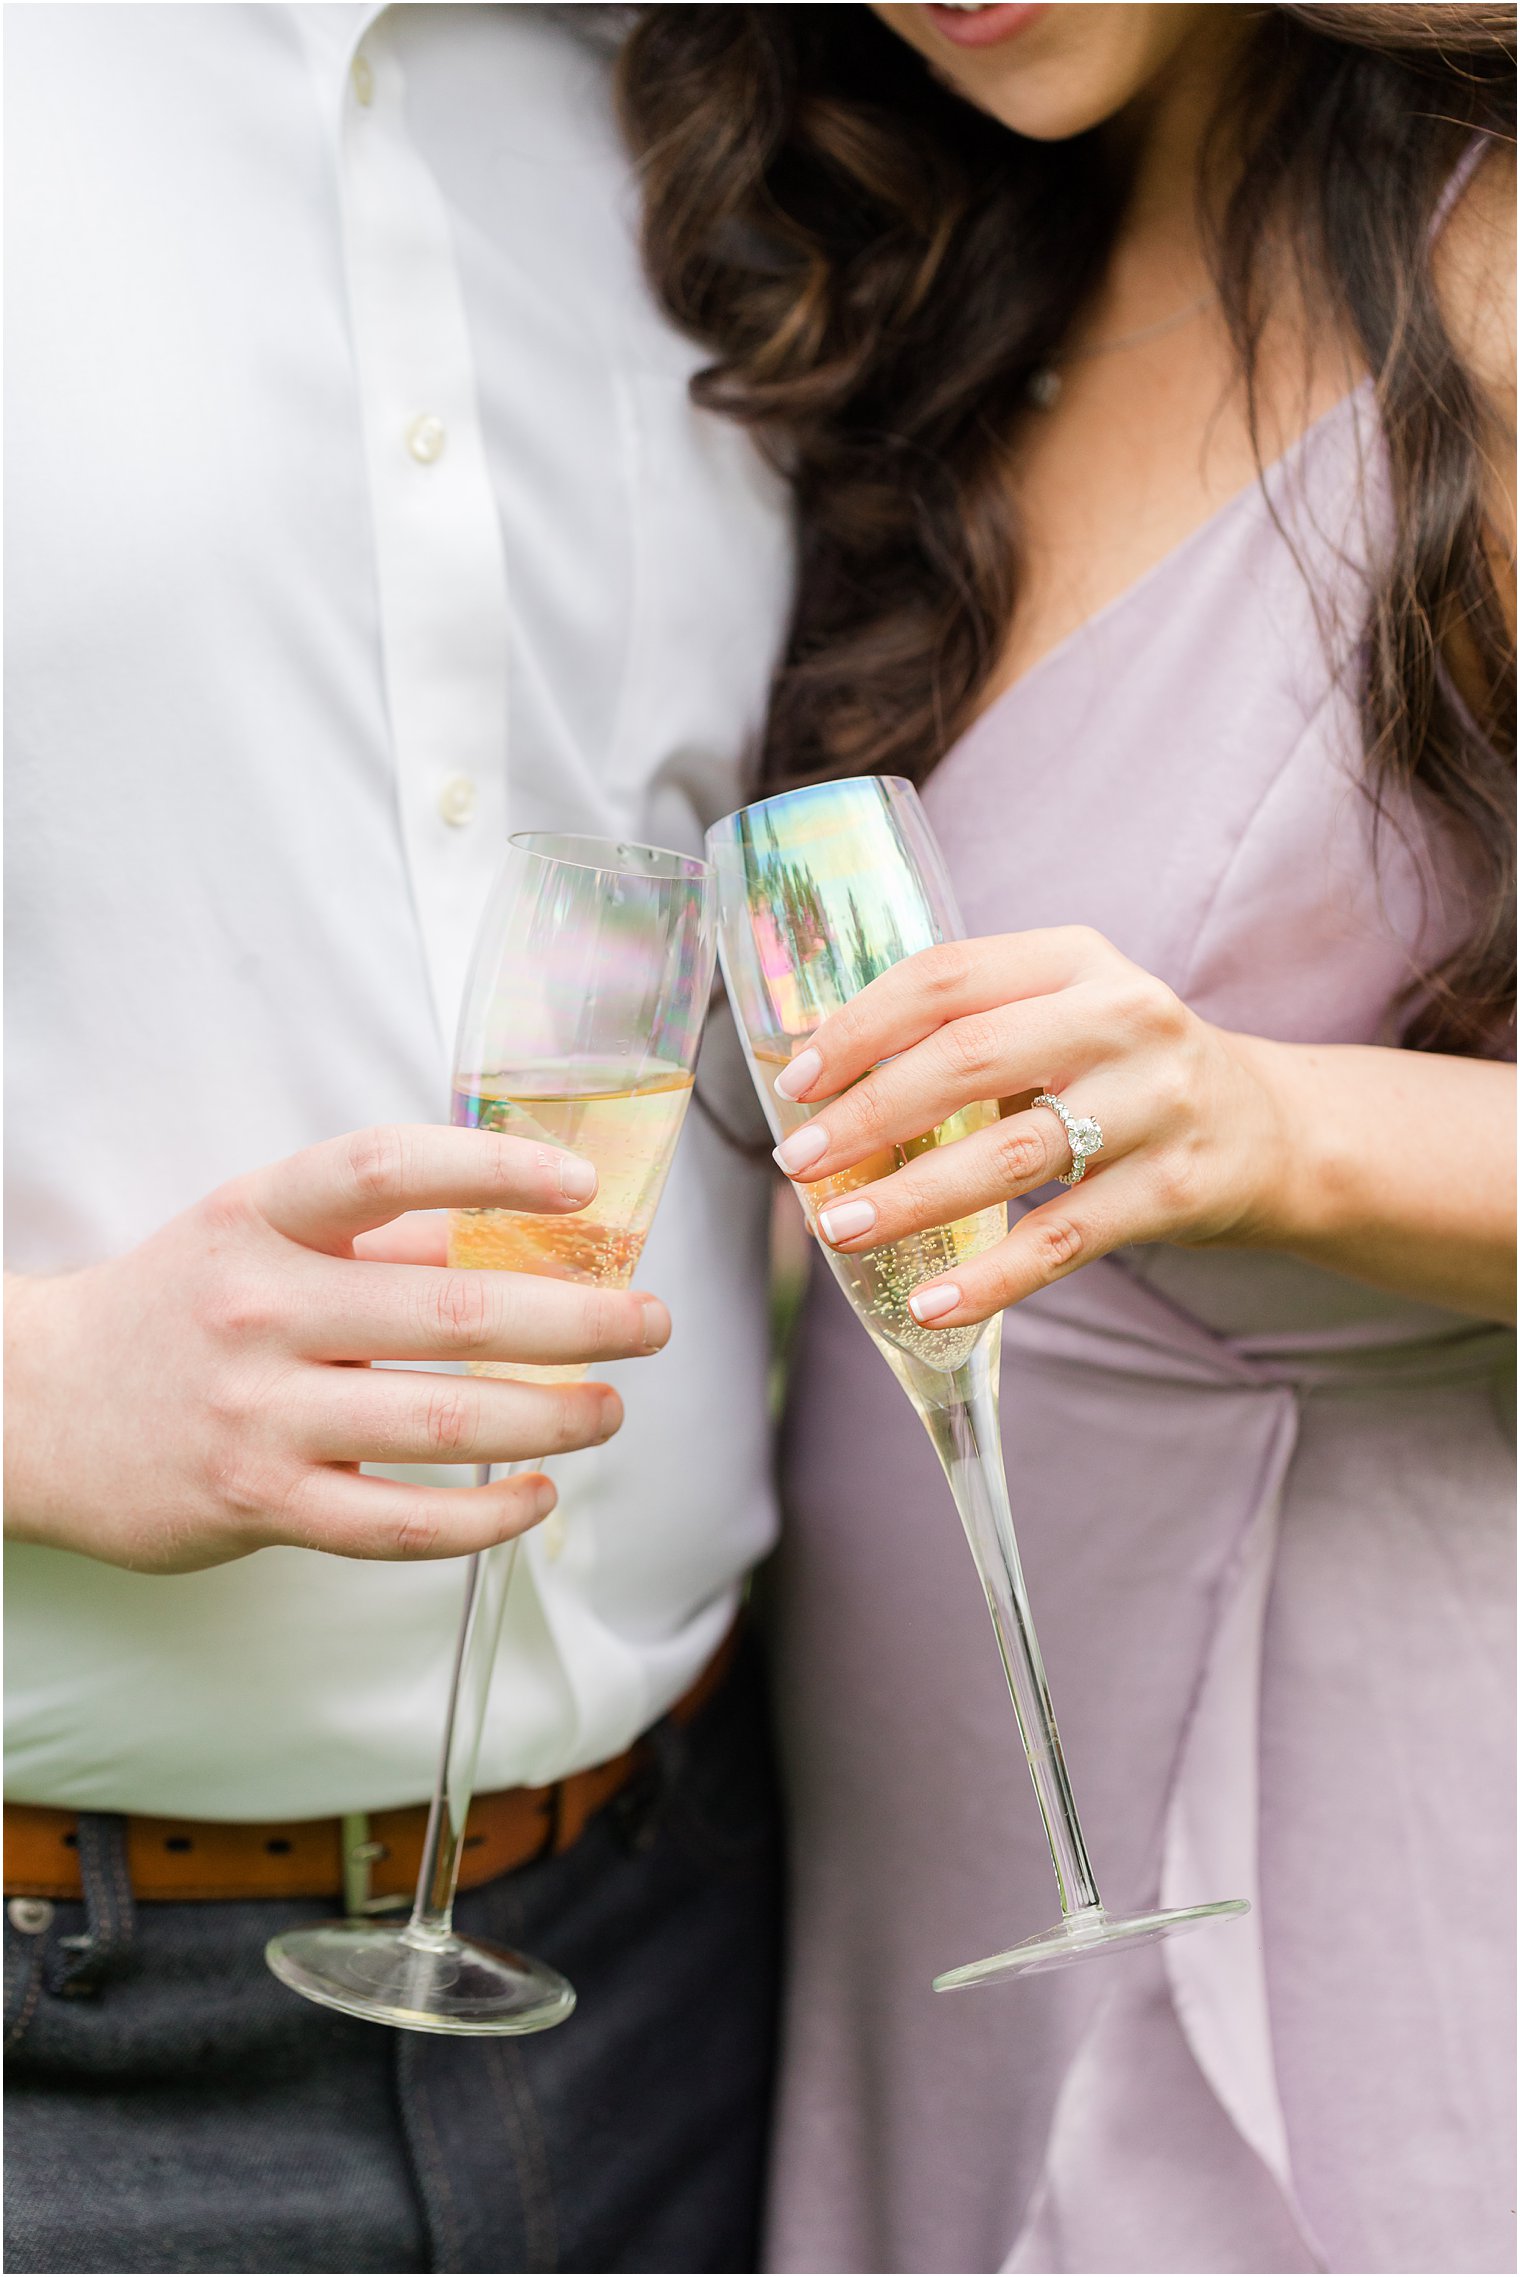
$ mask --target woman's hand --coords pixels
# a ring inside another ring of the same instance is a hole
[[[482,1132],[422,1126],[362,1131],[295,1155],[218,1189],[126,1256],[71,1274],[11,1281],[7,1301],[6,1522],[10,1534],[147,1572],[195,1571],[279,1543],[380,1560],[455,1556],[518,1534],[553,1508],[554,1488],[536,1472],[480,1488],[427,1488],[360,1476],[357,1466],[505,1462],[601,1443],[620,1427],[622,1404],[609,1385],[530,1383],[366,1366],[369,1361],[488,1361],[567,1365],[651,1353],[667,1341],[670,1319],[657,1299],[544,1277],[442,1266],[440,1218],[396,1218],[405,1211],[495,1207],[562,1215],[584,1206],[596,1189],[592,1166],[556,1149]]]
[[[1513,1292],[1513,1069],[1384,1048],[1290,1046],[1220,1030],[1193,1014],[1173,992],[1087,928],[1059,928],[944,945],[898,963],[823,1024],[778,1080],[778,1091],[821,1109],[776,1150],[781,1167],[800,1185],[843,1174],[883,1149],[919,1136],[974,1100],[1003,1101],[1003,1119],[826,1204],[818,1219],[823,1238],[838,1252],[864,1251],[1039,1189],[1072,1166],[1060,1119],[1027,1103],[1040,1091],[1061,1095],[1072,1115],[1096,1117],[1105,1139],[1079,1184],[1022,1215],[1004,1241],[915,1292],[911,1309],[927,1325],[976,1323],[1123,1244],[1149,1242],[1279,1247],[1403,1293],[1506,1318]]]
[[[1025,1099],[1040,1091],[1061,1094],[1072,1114],[1096,1117],[1105,1140],[1079,1184],[1023,1216],[1004,1241],[913,1295],[914,1316],[940,1327],[979,1321],[1117,1246],[1138,1241],[1227,1241],[1259,1237],[1268,1176],[1281,1150],[1274,1104],[1235,1038],[1199,1019],[1168,989],[1085,928],[1064,928],[948,944],[898,963],[823,1024],[780,1080],[789,1095],[830,1103],[777,1150],[782,1168],[803,1184],[836,1175],[886,1147],[919,1136],[971,1101]],[[1002,1119],[828,1205],[818,1220],[825,1240],[842,1252],[869,1249],[1034,1191],[1073,1166],[1063,1126],[1052,1110],[1024,1105]]]

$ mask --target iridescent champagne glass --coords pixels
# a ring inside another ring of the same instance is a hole
[[[655,1212],[689,1099],[714,968],[712,875],[704,862],[659,849],[574,836],[529,833],[512,839],[479,933],[456,1051],[452,1121],[574,1151],[598,1170],[598,1192],[584,1210],[558,1217],[504,1209],[453,1212],[448,1255],[455,1266],[537,1273],[618,1290],[629,1286]],[[341,2011],[417,2031],[516,2035],[548,2028],[569,2016],[576,1998],[566,1979],[539,1959],[458,1935],[451,1916],[491,1681],[517,1550],[515,1539],[469,1559],[436,1787],[412,1915],[404,1924],[370,1919],[327,1922],[279,1936],[266,1948],[270,1968],[298,1993]],[[587,1368],[484,1363],[477,1372],[538,1383],[576,1381]]]
[[[718,882],[720,952],[725,981],[763,1107],[778,1141],[816,1110],[778,1097],[774,1079],[817,1025],[890,965],[964,932],[940,852],[913,787],[903,780],[869,777],[805,787],[750,806],[714,827],[706,845]],[[863,1253],[842,1255],[819,1243],[835,1277],[926,1427],[949,1482],[986,1595],[1055,1871],[1061,1906],[1059,1923],[988,1959],[952,1969],[935,1978],[936,1990],[975,1985],[1058,1966],[1249,1910],[1240,1899],[1117,1917],[1102,1906],[1072,1794],[1026,1594],[1008,1499],[998,1419],[1000,1321],[942,1329],[919,1325],[907,1307],[912,1291],[1004,1238],[1007,1211],[1002,1205]],[[989,1100],[967,1106],[936,1128],[836,1176],[797,1189],[811,1229],[828,1201],[997,1120],[998,1104]]]

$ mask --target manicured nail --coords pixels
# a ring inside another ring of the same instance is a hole
[[[961,1292],[955,1284],[940,1284],[913,1292],[908,1301],[910,1312],[920,1324],[927,1325],[957,1307],[961,1301]]]
[[[655,1299],[645,1299],[642,1304],[642,1319],[645,1350],[656,1351],[663,1348],[670,1335],[670,1318],[662,1301]]]
[[[869,1200],[858,1198],[844,1201],[820,1213],[819,1222],[826,1240],[833,1244],[856,1237],[869,1231],[877,1223],[878,1211]]]
[[[774,1150],[774,1158],[781,1169],[789,1175],[795,1175],[820,1159],[826,1152],[830,1143],[826,1130],[816,1122],[810,1122],[794,1132]]]
[[[560,1160],[560,1182],[561,1190],[566,1199],[579,1203],[590,1201],[597,1189],[598,1179],[596,1170],[589,1162],[566,1153]]]
[[[816,1081],[822,1069],[821,1053],[810,1047],[795,1057],[775,1080],[773,1088],[776,1094],[786,1100],[794,1102],[800,1100]]]

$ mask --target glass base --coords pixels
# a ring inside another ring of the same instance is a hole
[[[1250,1911],[1247,1901],[1234,1900],[1115,1918],[1098,1906],[1067,1917],[1059,1925],[995,1956],[944,1972],[932,1981],[936,1991],[978,1986],[1021,1975],[1064,1967],[1086,1958],[1145,1943],[1200,1927],[1213,1920],[1242,1915]]]
[[[350,2015],[416,2031],[470,2035],[526,2034],[550,2028],[569,2017],[577,2000],[571,1985],[551,1967],[520,1953],[453,1935],[433,1936],[411,1932],[409,1926],[336,1919],[275,1937],[266,1947],[266,1963],[282,1982],[308,1999]]]

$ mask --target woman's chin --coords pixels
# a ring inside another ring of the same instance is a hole
[[[1081,135],[1124,111],[1196,32],[1199,11],[1189,7],[1135,5],[999,5],[959,7],[942,0],[942,5],[878,5],[874,12],[921,55],[942,83],[1015,133],[1044,143]]]

